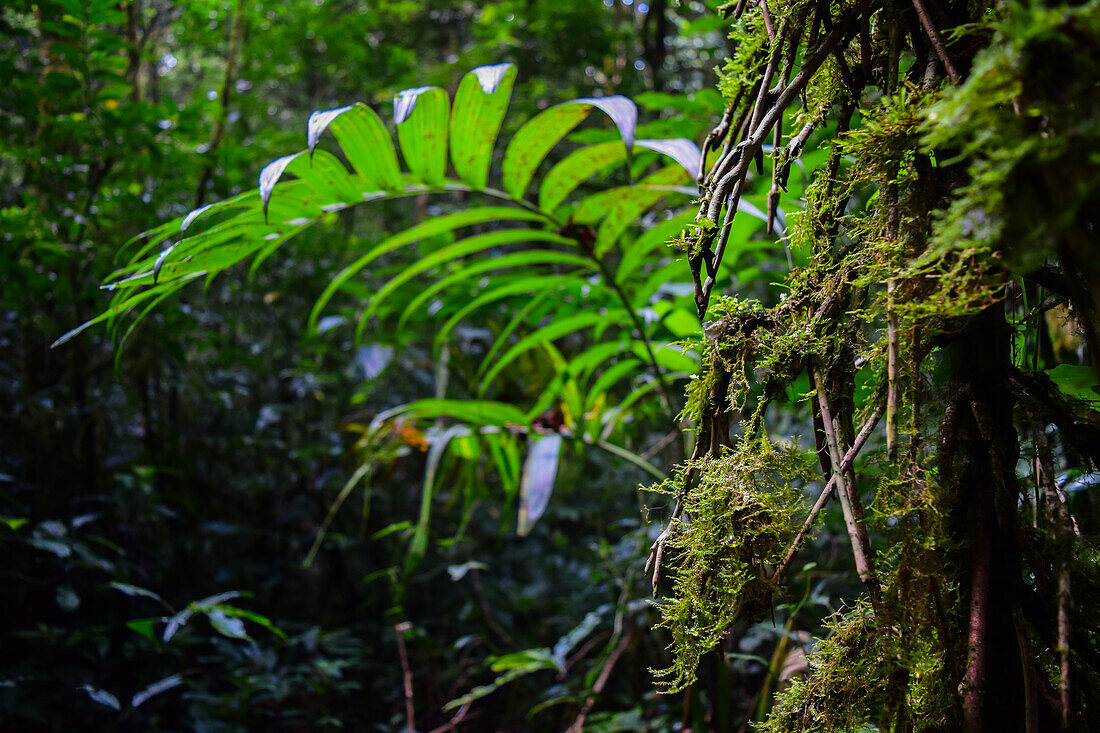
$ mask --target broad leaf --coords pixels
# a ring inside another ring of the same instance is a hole
[[[506,150],[502,166],[504,190],[515,199],[522,198],[536,170],[550,150],[590,113],[590,108],[581,105],[566,104],[556,106],[542,112],[523,125],[513,137]]]
[[[524,209],[511,207],[482,207],[458,212],[428,220],[384,240],[354,262],[346,267],[330,281],[312,309],[309,322],[311,328],[315,328],[320,314],[331,298],[347,281],[372,262],[382,255],[419,240],[452,231],[463,227],[495,221],[538,221],[543,219],[542,215]]]
[[[395,119],[400,144],[406,165],[421,180],[430,186],[440,186],[444,182],[447,159],[447,136],[449,113],[449,100],[446,92],[436,87],[423,87],[402,91],[395,99]]]
[[[356,104],[352,106],[313,115],[332,114],[331,118],[310,119],[309,137],[313,147],[326,127],[331,129],[346,157],[368,188],[395,192],[403,189],[402,179],[391,137],[375,111],[364,104]]]
[[[603,170],[626,159],[626,149],[620,140],[583,147],[571,153],[548,171],[539,190],[539,207],[551,213],[583,182],[598,172]]]
[[[506,352],[483,377],[480,389],[482,393],[499,373],[523,353],[543,343],[595,326],[628,322],[628,317],[625,311],[617,310],[604,314],[596,312],[583,312],[553,321],[546,326],[523,338]]]
[[[476,191],[486,188],[493,148],[507,108],[516,74],[515,68],[508,63],[494,66],[478,67],[464,76],[455,95],[452,112],[450,133],[451,157],[456,173]]]

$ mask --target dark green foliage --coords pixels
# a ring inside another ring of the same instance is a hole
[[[694,3],[205,2],[179,5],[63,1],[1,9],[0,219],[8,245],[0,269],[0,533],[12,598],[3,611],[0,729],[302,729],[613,730],[736,729],[748,721],[766,730],[1084,730],[1099,705],[1095,475],[1100,470],[1097,359],[1100,272],[1095,255],[1100,29],[1097,3],[804,2]],[[700,197],[677,160],[720,118],[705,144]],[[435,84],[395,129],[389,104],[399,90]],[[104,310],[120,349],[95,327],[51,351],[49,342]],[[328,132],[302,143],[308,112],[364,102],[326,120]],[[672,508],[664,533],[637,518],[645,502]],[[309,151],[267,168],[264,200],[251,188],[263,163],[308,146]],[[504,63],[495,90],[468,69]],[[647,602],[649,583],[666,574],[671,595]],[[672,477],[638,500],[634,487],[669,471]],[[823,486],[841,501],[809,503]]]

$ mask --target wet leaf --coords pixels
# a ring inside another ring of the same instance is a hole
[[[330,127],[340,146],[351,165],[366,184],[366,189],[375,189],[393,192],[403,190],[403,184],[392,139],[375,111],[364,104],[356,104],[350,107],[344,107],[322,113],[314,113],[318,118],[311,117],[309,136],[315,146],[323,131]]]
[[[447,153],[447,136],[449,113],[449,100],[446,92],[438,87],[421,87],[400,92],[394,101],[398,136],[405,162],[413,174],[430,186],[438,186],[443,183],[446,171]]]
[[[174,674],[150,685],[144,688],[133,696],[130,703],[132,707],[137,708],[151,698],[184,683],[182,674]]]
[[[635,141],[635,132],[637,124],[637,108],[633,101],[623,95],[614,95],[607,97],[578,99],[573,103],[589,105],[601,110],[609,116],[618,129],[629,156],[632,152]]]
[[[500,64],[495,66],[479,67],[464,76],[455,95],[452,113],[450,136],[451,157],[456,173],[474,189],[478,190],[486,188],[493,149],[510,99],[516,72],[512,64]]]
[[[544,512],[549,502],[556,478],[562,443],[562,437],[559,433],[538,437],[532,444],[524,464],[520,488],[520,503],[518,519],[517,534],[522,537],[527,535]]]
[[[121,705],[117,697],[108,691],[85,684],[80,689],[84,690],[93,701],[117,711],[121,711]]]
[[[273,161],[263,168],[259,176],[259,184],[258,189],[266,222],[270,199],[273,193],[275,186],[290,163],[303,153],[299,152],[291,155],[281,157]]]
[[[180,224],[179,231],[182,232],[186,231],[195,221],[214,206],[212,203],[204,206],[194,209],[185,216]]]
[[[81,603],[80,597],[71,586],[66,584],[58,587],[55,593],[55,599],[59,607],[66,612],[72,612],[76,610],[80,607]]]
[[[694,180],[698,174],[701,157],[701,152],[694,142],[685,138],[675,138],[673,139],[645,139],[637,141],[637,145],[673,158],[688,172],[690,178]]]
[[[107,585],[116,590],[126,594],[133,598],[144,598],[151,599],[160,603],[164,603],[164,599],[152,591],[137,586],[133,586],[129,583],[112,582]]]
[[[486,95],[490,95],[494,94],[505,77],[508,71],[514,68],[513,64],[507,63],[477,67],[473,71],[483,91]]]
[[[243,621],[238,618],[231,617],[220,608],[216,607],[206,611],[206,616],[215,630],[226,637],[247,640],[251,640],[245,630]]]

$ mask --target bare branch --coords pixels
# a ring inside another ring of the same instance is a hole
[[[960,75],[953,61],[948,53],[942,37],[921,0],[913,0],[914,7],[937,55],[943,64],[952,82],[958,83]]]
[[[394,626],[400,661],[403,673],[403,683],[406,713],[406,725],[408,733],[416,733],[415,722],[415,710],[413,694],[413,676],[407,653],[404,637],[405,632],[412,628],[412,624],[408,622],[401,622]]]
[[[847,529],[851,542],[857,572],[868,591],[873,605],[877,611],[881,607],[878,582],[875,574],[870,544],[866,528],[857,518],[858,496],[855,486],[849,486],[845,478],[836,428],[830,411],[824,383],[818,370],[815,365],[811,371],[817,395],[833,467],[833,475],[835,479]],[[862,514],[861,508],[858,513]]]
[[[831,497],[837,482],[837,473],[833,473],[826,484],[787,552],[782,562],[777,566],[770,579],[771,584],[777,584],[788,569],[800,548],[805,535],[815,522],[822,509]],[[852,466],[855,460],[883,413],[881,402],[866,420],[856,437],[851,448],[846,453],[840,467],[840,474],[846,473]]]

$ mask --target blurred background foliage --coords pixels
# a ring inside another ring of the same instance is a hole
[[[611,727],[623,715],[655,727],[676,703],[652,700],[645,659],[661,648],[630,630],[648,623],[636,560],[646,544],[636,487],[647,476],[620,459],[567,447],[553,502],[527,538],[515,537],[515,513],[487,486],[476,511],[464,506],[460,475],[443,466],[431,548],[396,609],[392,571],[405,557],[407,522],[417,517],[426,456],[412,441],[345,502],[309,567],[303,564],[337,496],[359,466],[354,428],[384,408],[434,393],[431,333],[375,331],[360,348],[341,329],[303,338],[311,306],[330,278],[365,244],[426,214],[423,201],[385,207],[301,236],[251,277],[225,277],[164,304],[135,329],[119,362],[107,333],[95,329],[53,351],[51,341],[103,309],[102,283],[121,243],[162,221],[251,187],[261,166],[299,146],[308,112],[362,100],[385,112],[400,89],[434,83],[453,91],[464,72],[477,65],[512,61],[520,73],[507,126],[567,98],[618,93],[634,96],[660,135],[699,137],[719,106],[712,68],[725,53],[722,27],[703,3],[541,2],[15,2],[0,9],[0,237],[0,540],[5,552],[0,659],[0,728],[7,730],[388,730],[407,724],[397,624],[413,674],[417,729],[430,730],[455,716],[443,705],[498,676],[488,664],[524,666],[507,654],[548,647],[587,618],[569,652],[464,711],[471,729],[560,729],[574,718],[608,655],[612,632],[630,638],[631,665],[622,664],[600,708]],[[670,418],[647,409],[630,428],[639,446],[670,431]],[[486,347],[475,330],[468,339],[471,358]],[[366,291],[385,280],[367,273],[359,282]]]

